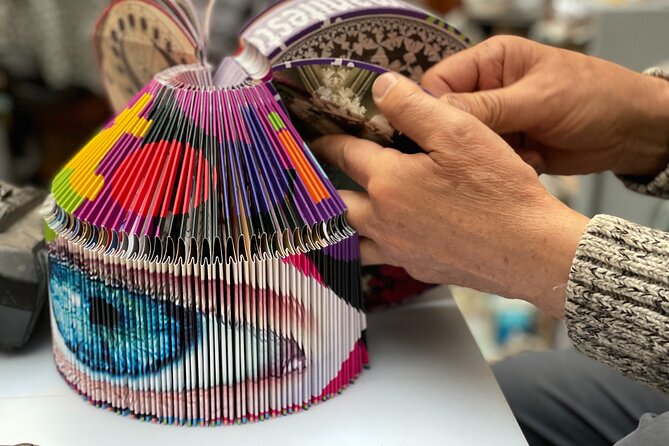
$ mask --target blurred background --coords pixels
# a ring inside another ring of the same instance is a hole
[[[94,21],[110,1],[103,0],[0,0],[0,181],[45,187],[55,172],[104,122],[110,114],[98,77],[91,41]],[[494,34],[515,34],[548,44],[603,57],[638,71],[654,65],[666,65],[669,58],[669,0],[422,0],[417,3],[445,15],[447,22],[460,29],[476,43]],[[563,325],[522,302],[453,287],[452,291],[485,357],[492,362],[521,351],[563,347],[569,344]],[[633,194],[622,187],[611,174],[566,178],[545,176],[542,180],[555,195],[584,214],[609,213],[646,225],[669,230],[669,207],[658,200]],[[235,50],[238,30],[247,20],[272,2],[267,0],[217,0],[212,27],[212,53],[220,55]]]

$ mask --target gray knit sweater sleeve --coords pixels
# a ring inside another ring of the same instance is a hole
[[[579,244],[572,266],[568,283],[565,311],[568,333],[577,348],[584,353],[614,368],[635,379],[669,393],[669,234],[607,215],[598,215],[589,222]],[[669,168],[656,176],[644,178],[620,177],[627,187],[637,192],[669,199]],[[661,70],[652,67],[645,73],[669,80],[669,76]]]
[[[640,193],[661,198],[669,198],[669,167],[654,177],[647,177],[649,178],[626,176],[619,176],[627,188]]]
[[[590,221],[578,247],[567,286],[566,319],[568,333],[577,348],[584,353],[619,370],[635,379],[669,392],[669,233],[644,227],[613,216],[598,215]]]

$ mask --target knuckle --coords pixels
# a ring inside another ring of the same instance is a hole
[[[483,53],[490,54],[496,53],[502,50],[509,43],[508,36],[494,36],[484,41],[480,45],[480,49]]]
[[[370,176],[367,186],[367,192],[370,198],[373,203],[384,205],[390,200],[387,199],[397,193],[396,188],[397,186],[394,180],[403,169],[401,159],[403,154],[392,148],[382,148],[375,157],[374,162],[374,175]]]
[[[440,116],[431,115],[421,117],[420,122],[420,131],[424,136],[425,140],[432,145],[449,141],[453,139],[453,133],[454,129],[459,129],[458,124],[464,120],[459,114],[453,114],[449,116],[440,115]]]
[[[369,180],[367,191],[370,198],[373,204],[383,203],[387,198],[392,196],[394,192],[394,186],[393,182],[389,180],[389,175],[376,175]]]
[[[352,142],[349,138],[342,143],[340,152],[339,165],[338,167],[344,172],[350,172],[352,165],[351,157],[355,149],[352,145]]]
[[[465,130],[469,130],[474,119],[474,118],[469,115],[461,113],[457,113],[449,117],[449,122],[444,125],[440,125],[441,128],[437,130],[439,134],[443,137],[451,137],[451,133],[448,129],[450,128],[457,129],[457,133],[461,134]]]
[[[493,129],[497,129],[502,123],[503,105],[499,95],[488,93],[482,93],[475,96],[478,103],[478,108],[481,120]]]
[[[397,113],[402,113],[406,111],[413,111],[413,114],[418,114],[421,108],[420,106],[422,102],[424,93],[420,90],[412,88],[405,88],[402,92],[397,98],[394,104],[390,105],[394,108],[391,110]]]
[[[424,84],[429,84],[439,78],[439,70],[441,63],[437,63],[439,64],[434,65],[427,70],[424,74],[421,79],[421,84],[426,85]]]
[[[432,149],[447,148],[467,138],[471,131],[473,118],[467,115],[461,114],[455,114],[449,117],[448,122],[435,123],[431,128],[427,135],[428,140]]]
[[[498,48],[502,48],[507,47],[513,45],[517,45],[522,42],[526,42],[527,40],[517,36],[507,35],[497,35],[491,37],[483,42],[483,44],[489,47]]]
[[[385,147],[380,150],[376,156],[375,161],[376,163],[381,169],[386,168],[393,168],[398,159],[402,152],[398,152],[396,149]]]
[[[451,136],[444,131],[434,131],[428,135],[428,139],[427,140],[429,144],[431,149],[441,152],[443,151],[438,149],[444,149],[450,147],[452,144],[452,140]],[[460,129],[457,123],[453,122],[452,124],[454,128]]]

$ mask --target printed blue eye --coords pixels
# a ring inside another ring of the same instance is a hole
[[[214,312],[206,315],[169,301],[158,299],[120,287],[114,287],[88,275],[77,267],[51,257],[50,262],[51,273],[50,288],[53,313],[57,328],[68,350],[74,354],[79,362],[93,371],[134,378],[159,373],[165,366],[189,363],[189,359],[210,351],[212,339],[207,338],[213,331],[218,333],[222,356],[241,363],[251,361],[235,373],[225,367],[220,377],[220,383],[228,385],[235,382],[272,376],[276,377],[304,369],[306,359],[304,350],[290,333],[278,333],[272,330],[264,330],[250,323],[225,321]],[[253,362],[249,359],[254,351],[258,356]]]
[[[70,351],[74,352],[79,361],[93,370],[116,375],[138,376],[145,373],[154,373],[168,363],[182,357],[187,348],[195,342],[200,330],[200,316],[194,317],[193,313],[168,301],[155,300],[143,294],[135,293],[122,288],[111,287],[97,280],[88,280],[80,270],[53,260],[50,264],[52,277],[50,283],[53,310],[58,329]]]

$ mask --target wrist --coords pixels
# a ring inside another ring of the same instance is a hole
[[[633,119],[627,131],[630,139],[617,161],[617,166],[613,170],[616,175],[623,175],[644,177],[653,177],[666,169],[669,163],[669,81],[661,77],[642,75],[643,89],[639,89],[646,94],[638,95],[633,108],[633,114],[639,119]]]
[[[657,70],[654,75],[647,75],[656,92],[655,99],[653,106],[650,110],[650,116],[651,122],[657,123],[657,127],[660,140],[663,144],[664,150],[662,154],[665,158],[664,166],[660,166],[662,171],[667,165],[666,157],[669,152],[669,74]]]
[[[537,214],[526,219],[526,224],[531,226],[526,231],[528,236],[524,242],[518,257],[521,266],[525,271],[525,282],[515,294],[518,297],[528,301],[545,312],[557,318],[564,317],[566,290],[571,268],[576,251],[589,220],[588,218],[569,208],[558,200],[551,196],[547,205]]]

